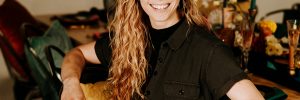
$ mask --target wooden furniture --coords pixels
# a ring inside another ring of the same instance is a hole
[[[108,31],[105,26],[104,23],[98,23],[101,25],[97,28],[86,27],[80,26],[74,27],[71,29],[67,29],[68,33],[68,35],[69,35],[71,39],[76,40],[74,41],[78,44],[84,44],[94,41],[93,36],[95,34],[99,34],[104,33]],[[36,19],[49,25],[51,24],[51,20],[49,19],[54,15],[43,15],[41,16],[37,16],[35,17]]]
[[[249,74],[248,75],[253,83],[257,85],[263,85],[271,87],[275,87],[280,89],[286,93],[288,95],[287,100],[296,100],[300,98],[300,92],[296,91],[281,85],[266,79],[257,75],[251,73]]]

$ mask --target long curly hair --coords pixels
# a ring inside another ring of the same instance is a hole
[[[111,66],[109,71],[109,75],[108,84],[111,90],[111,99],[122,100],[130,100],[135,93],[143,99],[145,98],[141,90],[141,88],[144,83],[146,79],[148,64],[146,57],[146,49],[150,44],[148,36],[146,21],[150,19],[146,17],[148,17],[141,7],[140,0],[117,0],[116,5],[114,17],[109,25],[109,29],[111,34],[111,43],[110,45],[112,49],[112,59]],[[206,19],[202,16],[198,5],[200,2],[200,0],[181,0],[178,9],[180,16],[186,18],[189,24],[203,25],[206,26],[208,25]]]

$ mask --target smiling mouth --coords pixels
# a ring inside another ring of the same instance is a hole
[[[155,9],[165,9],[169,7],[170,5],[170,3],[165,3],[167,4],[150,4],[151,7]]]

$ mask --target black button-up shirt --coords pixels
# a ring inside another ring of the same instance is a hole
[[[168,40],[162,43],[160,48],[156,66],[154,70],[154,74],[151,78],[146,88],[145,93],[146,99],[153,100],[213,100],[211,99],[217,100],[224,96],[235,83],[243,79],[247,78],[247,75],[241,70],[237,61],[236,61],[231,49],[225,45],[213,34],[203,27],[192,25],[188,25],[187,21],[184,21],[179,27],[171,36]],[[109,65],[111,57],[111,50],[109,46],[109,38],[102,38],[96,42],[95,49],[97,56],[101,62],[105,65]]]

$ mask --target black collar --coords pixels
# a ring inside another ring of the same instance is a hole
[[[184,41],[187,37],[188,36],[190,31],[190,28],[191,24],[190,26],[185,18],[184,22],[182,22],[178,29],[172,34],[174,35],[170,35],[172,36],[165,42],[170,46],[171,49],[176,50],[182,45]]]

